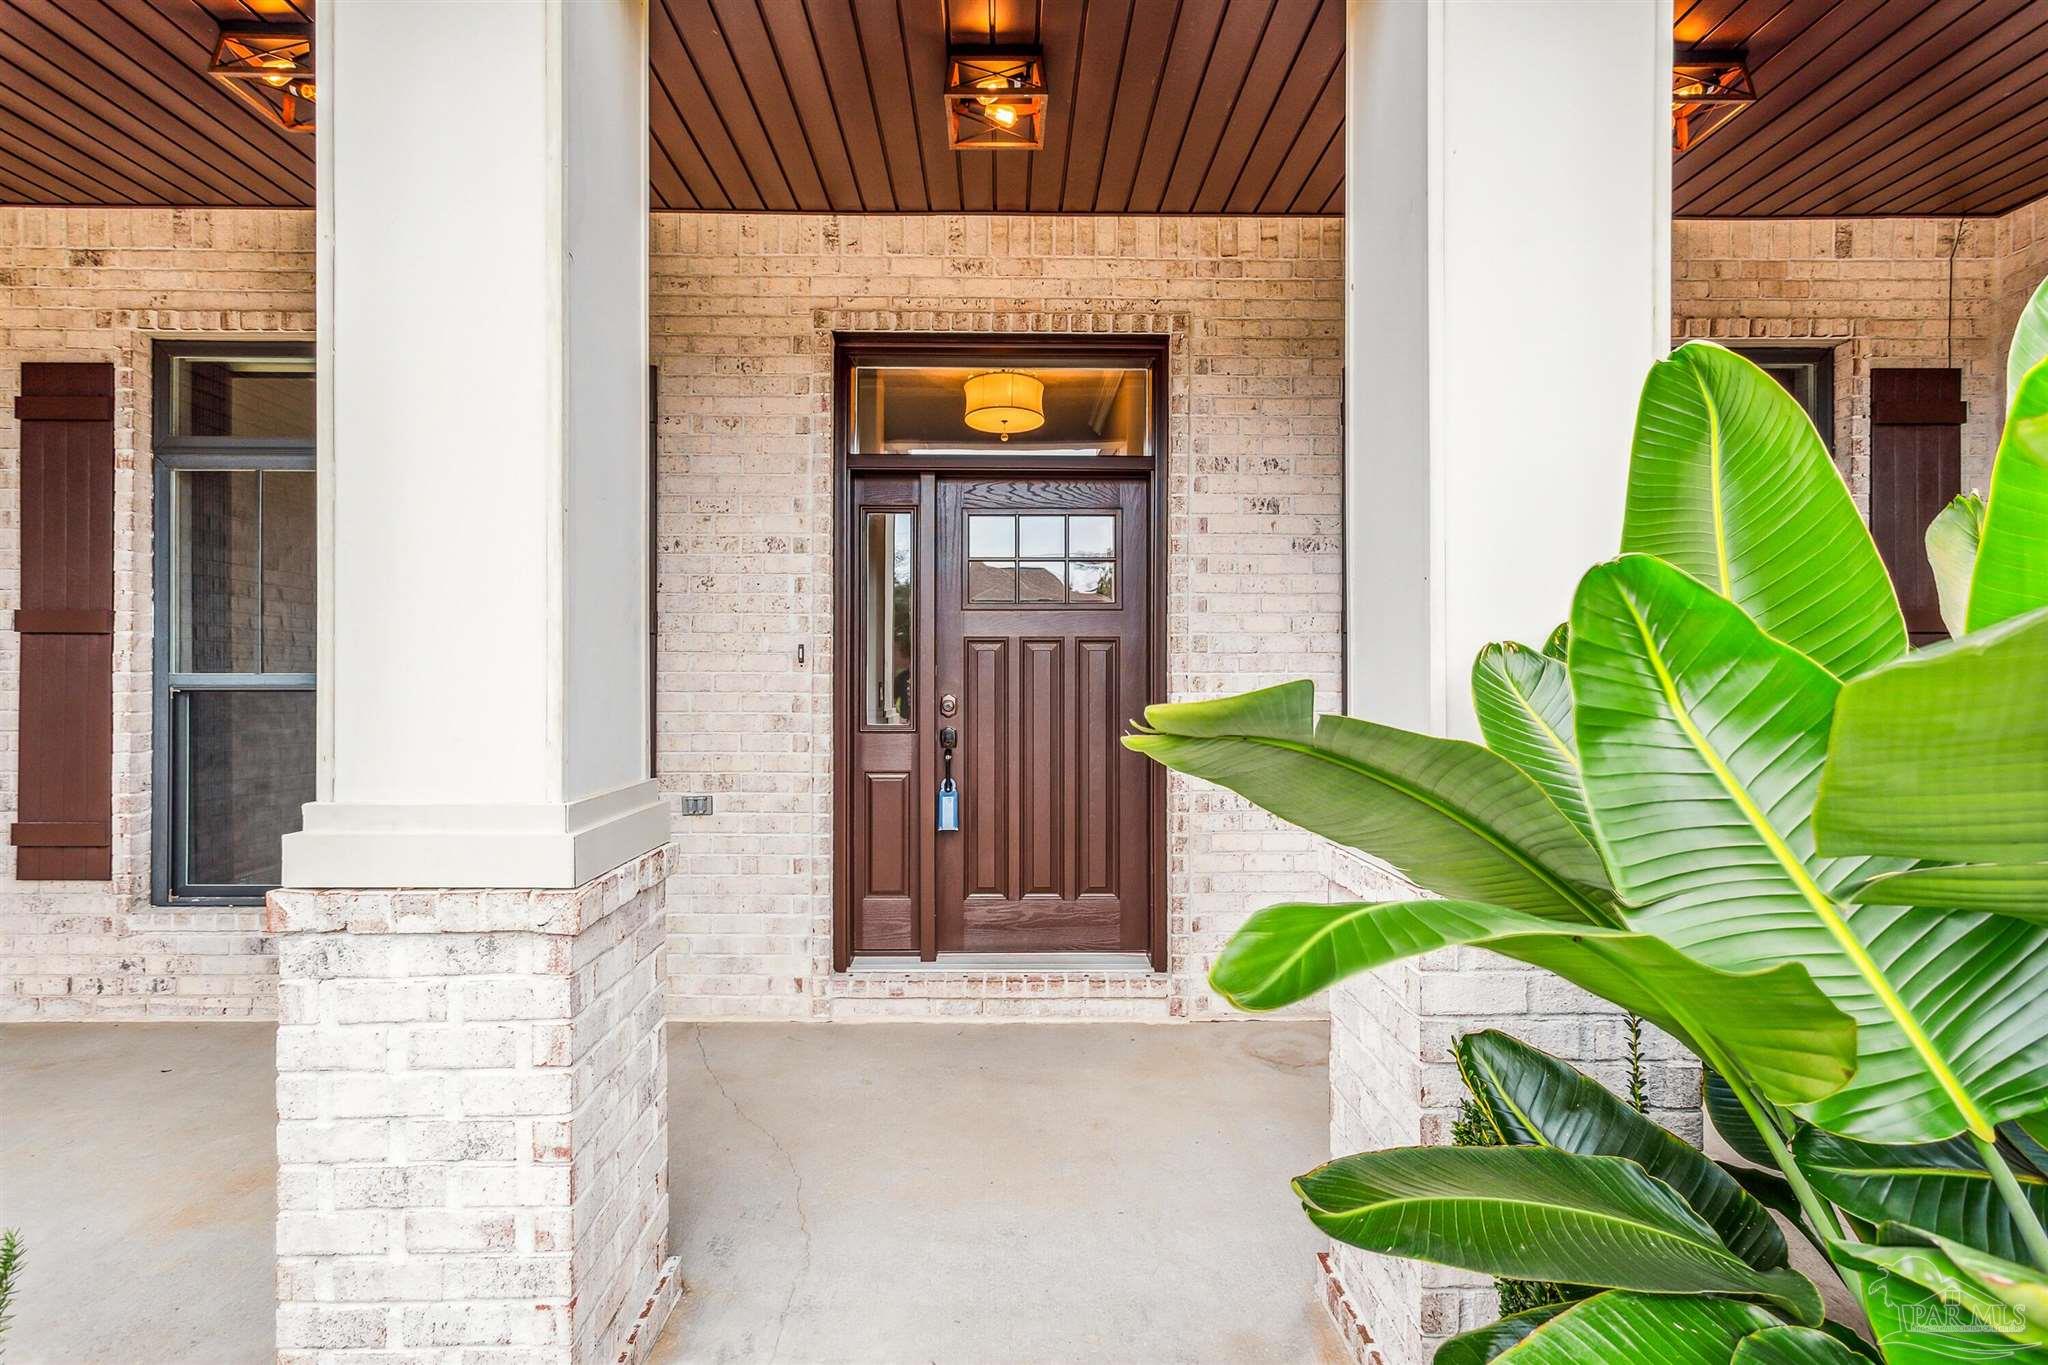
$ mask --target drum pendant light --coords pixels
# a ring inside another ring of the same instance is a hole
[[[1018,371],[1001,370],[976,374],[965,381],[965,423],[974,430],[997,434],[1006,442],[1012,433],[1033,431],[1044,424],[1043,396],[1044,386],[1039,379]]]

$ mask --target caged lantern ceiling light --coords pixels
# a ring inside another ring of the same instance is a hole
[[[316,90],[310,25],[266,24],[222,24],[207,73],[261,113],[291,132],[313,132]],[[263,88],[276,92],[276,104],[259,92]]]
[[[1042,148],[1048,97],[1042,57],[1037,48],[958,48],[951,50],[945,98],[951,147],[956,150],[1036,150]]]
[[[1675,56],[1673,68],[1673,151],[1684,152],[1704,139],[1759,97],[1743,49],[1718,50],[1680,50]]]

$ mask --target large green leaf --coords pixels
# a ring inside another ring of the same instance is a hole
[[[1794,1156],[1802,1172],[1822,1196],[1869,1223],[1896,1222],[1932,1235],[1968,1243],[2010,1260],[2026,1256],[2016,1224],[1969,1140],[1960,1138],[1938,1143],[1891,1146],[1864,1143],[1809,1127],[1794,1142]],[[2048,1181],[2036,1175],[2015,1173],[2037,1217],[2048,1218]]]
[[[1628,556],[1590,571],[1575,598],[1570,661],[1580,751],[1598,835],[1635,929],[1655,935],[1693,958],[1735,971],[1798,961],[1858,1025],[1859,1070],[1849,1084],[1806,1112],[1818,1124],[1873,1141],[1924,1141],[1948,1137],[1967,1127],[1989,1138],[1995,1122],[2048,1104],[2048,1012],[2031,1006],[2048,986],[2048,931],[2002,917],[1838,903],[1840,890],[1898,865],[1878,860],[1816,856],[1810,819],[1839,682],[1813,660],[1764,633],[1736,607],[1675,568],[1642,556]]]
[[[1675,1192],[1624,1158],[1576,1155],[1540,1147],[1430,1147],[1394,1149],[1339,1158],[1297,1179],[1294,1186],[1311,1220],[1334,1238],[1365,1249],[1500,1276],[1676,1294],[1726,1293],[1767,1299],[1803,1322],[1819,1322],[1819,1294],[1805,1278],[1787,1269],[1757,1270],[1733,1254]]]
[[[1761,1166],[1775,1168],[1776,1157],[1757,1130],[1753,1121],[1723,1077],[1709,1066],[1702,1073],[1703,1105],[1714,1129],[1737,1154]]]
[[[1915,868],[1876,877],[1854,891],[1854,900],[1869,904],[1914,905],[1985,911],[2048,924],[2048,863],[2017,863],[2013,864],[1966,864]]]
[[[1868,1358],[1854,1352],[1824,1331],[1810,1327],[1782,1325],[1763,1329],[1744,1338],[1738,1343],[1732,1359],[1732,1365],[1864,1365]]]
[[[1524,1339],[1544,1323],[1567,1309],[1569,1304],[1547,1304],[1503,1317],[1490,1324],[1454,1337],[1440,1345],[1432,1358],[1432,1365],[1484,1365]]]
[[[1937,1243],[1955,1265],[1989,1295],[2014,1310],[2027,1327],[2037,1333],[2048,1334],[2048,1280],[2041,1271],[1984,1252],[1980,1248],[1937,1237]]]
[[[1592,837],[1579,764],[1572,737],[1572,695],[1564,662],[1511,642],[1486,646],[1474,662],[1472,684],[1475,712],[1488,747],[1526,773],[1587,838]]]
[[[1510,762],[1475,744],[1424,736],[1340,716],[1315,717],[1313,684],[1303,681],[1214,701],[1148,706],[1144,731],[1125,737],[1124,744],[1172,768],[1234,791],[1282,819],[1378,858],[1427,889],[1573,923],[1615,923],[1604,871],[1594,850],[1535,783]]]
[[[1951,635],[1960,636],[1967,628],[1969,590],[1982,531],[1984,512],[1984,500],[1975,492],[1958,495],[1932,520],[1925,533],[1925,546],[1936,584],[1942,621]]]
[[[2048,605],[2048,362],[2036,362],[2014,389],[1994,464],[1969,595],[1968,627],[1973,632]]]
[[[1718,1298],[1677,1298],[1611,1291],[1586,1299],[1544,1324],[1495,1359],[1503,1365],[1729,1365],[1737,1344],[1751,1333],[1778,1324],[1776,1318],[1754,1304]]]
[[[2008,408],[2020,391],[2025,377],[2034,366],[2048,357],[2048,279],[2044,279],[2036,287],[2021,314],[2010,343],[2006,374],[2006,394]]]
[[[1856,1049],[1854,1024],[1816,989],[1803,968],[1792,962],[1755,974],[1732,974],[1705,967],[1650,936],[1568,925],[1477,902],[1426,899],[1372,904],[1283,904],[1258,911],[1239,930],[1211,969],[1211,985],[1240,1009],[1270,1009],[1298,1001],[1349,975],[1442,947],[1470,944],[1542,967],[1656,1024],[1698,1052],[1697,1032],[1710,1029],[1718,1049],[1738,1059],[1760,1088],[1780,1104],[1795,1104],[1825,1097],[1848,1079]]]
[[[1772,634],[1809,654],[1839,676],[1851,676],[1905,653],[1906,631],[1895,593],[1870,534],[1821,439],[1796,401],[1775,381],[1745,358],[1712,344],[1690,343],[1654,365],[1642,391],[1630,470],[1622,550],[1656,556],[1685,570],[1741,606]]]
[[[1987,1290],[1938,1247],[1915,1245],[1884,1246],[1835,1241],[1830,1244],[1836,1259],[1881,1272],[1886,1278],[1906,1280],[1967,1317],[1945,1316],[1952,1336],[1979,1338],[1975,1344],[1982,1350],[2012,1342],[2033,1348],[2048,1346],[2048,1332],[2033,1325],[2023,1313]],[[1872,1311],[1872,1323],[1884,1335],[1878,1312]],[[1914,1315],[1942,1322],[1945,1315]],[[2005,1358],[2020,1359],[2032,1353],[2017,1353]],[[1891,1355],[1890,1342],[1886,1341],[1887,1357]]]
[[[1469,1089],[1494,1117],[1497,1128],[1509,1144],[1547,1146],[1582,1155],[1618,1156],[1632,1161],[1674,1190],[1713,1229],[1722,1243],[1752,1266],[1768,1270],[1787,1264],[1787,1247],[1768,1211],[1701,1151],[1639,1114],[1597,1082],[1558,1059],[1498,1031],[1484,1030],[1460,1038],[1455,1053]]]
[[[2048,656],[2048,608],[1923,651],[1843,688],[1814,824],[1821,849],[1831,853],[1885,853],[1956,862],[2013,863],[2048,860]]]
[[[1901,1275],[1895,1275],[1865,1262],[1854,1278],[1858,1293],[1888,1365],[2048,1365],[2048,1352],[2016,1344],[1984,1324],[1959,1305],[1945,1303],[1936,1294]]]

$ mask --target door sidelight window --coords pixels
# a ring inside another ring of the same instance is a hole
[[[864,676],[865,725],[881,729],[913,729],[912,695],[913,683],[912,627],[914,620],[914,518],[911,512],[867,512],[864,524],[863,606],[866,613]]]

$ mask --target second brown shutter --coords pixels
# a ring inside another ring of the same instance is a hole
[[[13,624],[20,636],[19,809],[11,833],[18,880],[111,879],[113,555],[113,366],[103,363],[25,363],[15,410],[21,424],[21,603]]]

